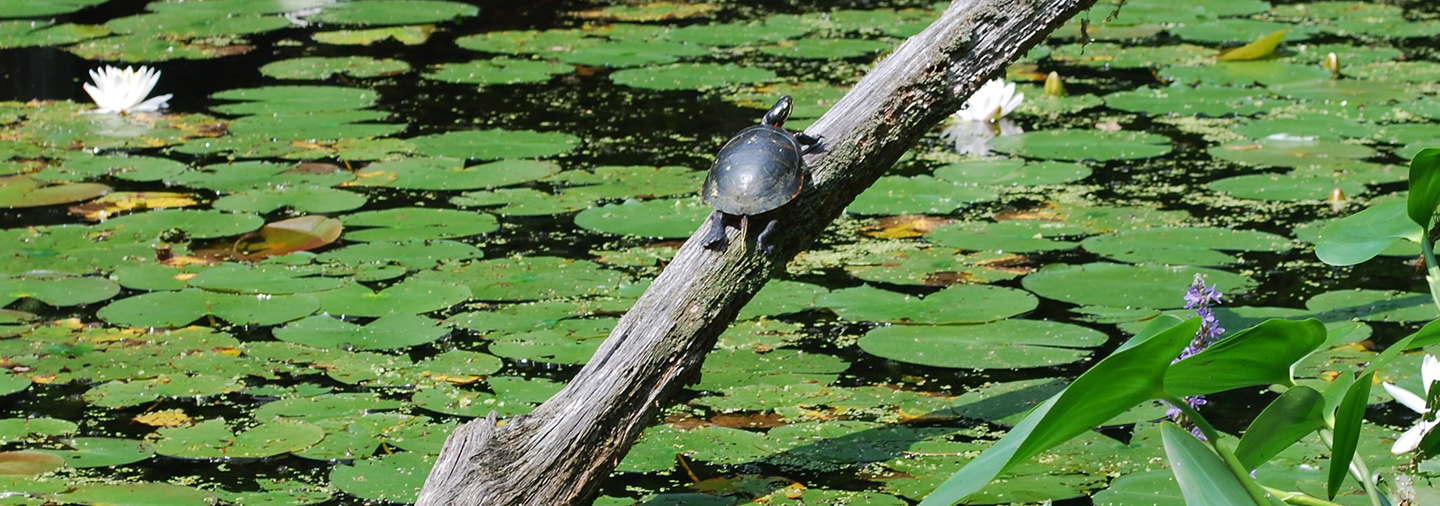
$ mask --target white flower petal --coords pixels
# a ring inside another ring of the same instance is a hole
[[[145,100],[158,82],[160,71],[143,66],[137,70],[130,66],[123,70],[112,66],[106,66],[88,71],[95,84],[86,83],[82,86],[98,106],[97,112],[106,113],[123,113],[131,111],[155,110],[165,105],[171,95]]]
[[[1425,400],[1417,395],[1405,389],[1391,383],[1386,382],[1381,385],[1396,401],[1416,412],[1423,414],[1427,413]]]
[[[994,121],[1012,112],[1023,100],[1023,93],[1016,95],[1015,90],[1015,83],[1008,83],[1001,79],[994,79],[981,86],[953,116],[958,121]]]
[[[1391,452],[1397,455],[1415,451],[1427,433],[1432,429],[1440,424],[1440,420],[1434,421],[1427,421],[1422,419],[1419,423],[1402,434],[1392,446]]]
[[[1440,362],[1434,355],[1426,354],[1423,359],[1421,369],[1424,391],[1428,394],[1432,386],[1436,381],[1440,381]]]

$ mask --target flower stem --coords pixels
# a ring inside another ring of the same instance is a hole
[[[1172,395],[1167,394],[1161,399],[1179,408],[1182,412],[1206,437],[1211,446],[1228,467],[1230,471],[1245,489],[1257,506],[1262,506],[1270,504],[1266,491],[1250,476],[1248,471],[1228,447],[1222,443],[1219,433],[1195,410],[1187,402]]]

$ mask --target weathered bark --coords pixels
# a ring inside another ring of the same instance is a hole
[[[419,497],[419,506],[500,505],[586,505],[646,425],[685,383],[697,376],[700,365],[720,334],[766,281],[823,231],[859,193],[871,185],[923,135],[956,109],[975,89],[1073,15],[1096,0],[957,0],[935,23],[897,48],[806,132],[822,136],[824,148],[807,156],[814,182],[796,200],[774,212],[782,224],[773,236],[776,251],[770,257],[742,249],[737,230],[729,230],[730,247],[724,252],[705,250],[699,240],[709,223],[686,244],[617,326],[584,369],[559,393],[531,413],[498,427],[493,416],[463,424],[449,438]]]

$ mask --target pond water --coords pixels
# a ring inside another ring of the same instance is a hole
[[[0,504],[374,504],[411,502],[450,429],[474,416],[524,414],[560,388],[601,343],[617,319],[710,212],[696,193],[717,149],[784,94],[796,97],[792,130],[816,120],[887,51],[934,20],[946,5],[926,2],[543,3],[362,0],[0,1],[0,368],[0,470]],[[1340,344],[1303,362],[1295,375],[1313,385],[1356,370],[1378,351],[1437,316],[1410,242],[1354,267],[1320,263],[1313,248],[1325,223],[1404,195],[1408,160],[1424,147],[1440,147],[1440,7],[1427,3],[1130,0],[1108,24],[1112,3],[1087,13],[1089,45],[1073,20],[1007,70],[1025,100],[1002,120],[937,127],[746,308],[706,362],[703,378],[666,409],[606,484],[598,504],[914,504],[1042,401],[1160,314],[1187,315],[1182,297],[1196,274],[1222,291],[1221,324],[1235,331],[1267,318],[1320,318]],[[1161,405],[1125,413],[984,490],[972,503],[1181,504],[1157,441]],[[153,94],[174,95],[160,112],[98,115],[82,87],[97,66],[143,64],[162,72]],[[1388,446],[1415,417],[1375,388],[1361,450],[1374,470],[1400,467]],[[1306,443],[1258,472],[1267,486],[1312,491],[1323,481],[1318,443]],[[1201,410],[1223,431],[1239,433],[1273,394],[1242,390],[1215,396]],[[1254,61],[1218,61],[1217,52],[1288,29],[1276,54]],[[1385,378],[1416,390],[1419,356],[1414,354]],[[1042,83],[1054,71],[1066,95],[1046,96]],[[1340,77],[1320,65],[1333,52]]]

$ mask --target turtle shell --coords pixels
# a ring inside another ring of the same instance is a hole
[[[801,191],[804,183],[804,173],[801,147],[791,132],[775,126],[761,124],[742,130],[722,147],[704,182],[702,193],[704,201],[724,213],[739,215],[755,215],[773,210],[790,201]]]

